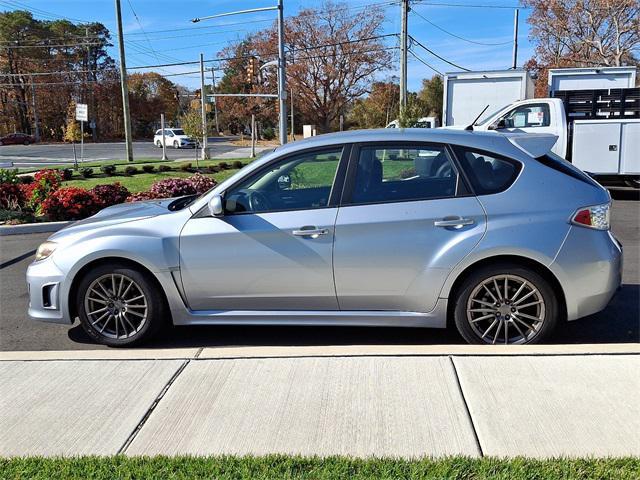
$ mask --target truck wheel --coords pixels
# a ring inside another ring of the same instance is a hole
[[[454,300],[454,316],[456,327],[467,342],[474,344],[527,344],[540,342],[552,332],[556,325],[559,309],[557,300],[549,283],[541,276],[532,270],[514,263],[503,263],[480,268],[469,275],[463,282]]]
[[[146,274],[123,264],[113,263],[108,265],[102,265],[88,272],[81,280],[77,290],[76,306],[83,329],[96,342],[113,347],[130,346],[149,340],[160,328],[167,314],[165,301],[156,282]]]

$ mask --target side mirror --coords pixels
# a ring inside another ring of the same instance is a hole
[[[290,175],[286,174],[281,176],[277,179],[277,183],[279,190],[288,190],[291,186],[291,179]]]
[[[502,129],[506,128],[506,122],[504,118],[502,118],[492,124],[488,129],[491,130],[495,130]]]
[[[210,214],[215,217],[224,215],[223,200],[222,195],[215,195],[208,201],[208,206]]]

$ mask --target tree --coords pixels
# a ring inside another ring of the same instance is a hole
[[[424,112],[428,115],[436,116],[440,121],[442,120],[443,102],[443,81],[441,75],[435,75],[430,79],[423,79],[422,84],[422,88],[418,94],[418,96]]]
[[[287,75],[288,89],[293,92],[297,113],[302,116],[304,122],[316,124],[319,131],[327,131],[336,127],[341,114],[346,114],[351,104],[370,91],[372,77],[390,67],[391,55],[379,36],[382,31],[384,15],[380,8],[374,6],[354,15],[348,9],[348,5],[326,1],[321,7],[302,10],[297,15],[286,20],[285,31],[285,40],[287,52]],[[263,69],[261,85],[246,84],[246,64],[250,55],[255,55],[264,63],[277,57],[277,28],[273,27],[249,36],[223,54],[234,58],[226,62],[225,75],[221,84],[223,88],[232,84],[236,89],[233,93],[264,91],[274,94],[277,90],[277,69]],[[251,111],[258,110],[263,117],[261,121],[277,123],[277,108],[260,108],[267,100],[225,99],[219,103],[220,109],[237,109],[246,123]]]
[[[640,2],[636,0],[526,0],[525,4],[532,9],[528,22],[531,26],[530,38],[536,44],[535,55],[525,66],[538,72],[538,78],[545,81],[538,82],[536,93],[546,95],[546,70],[550,68],[565,67],[587,67],[633,65],[639,64],[636,56],[640,41]]]
[[[79,142],[82,138],[82,134],[81,129],[76,120],[75,116],[76,102],[70,102],[66,114],[67,117],[66,122],[66,126],[64,130],[64,140],[68,142]]]
[[[348,123],[358,128],[377,128],[384,127],[390,122],[396,119],[398,115],[399,86],[395,78],[390,81],[382,82],[374,82],[371,87],[371,92],[366,98],[356,99],[352,108],[348,116]]]
[[[202,137],[202,123],[201,112],[195,109],[189,109],[187,112],[180,116],[179,121],[181,127],[188,136],[194,139],[199,141]]]
[[[144,73],[134,73],[128,76],[129,97],[134,135],[144,137],[151,135],[154,128],[160,118],[160,113],[165,113],[168,120],[176,120],[179,114],[179,105],[176,96],[176,85],[156,72],[148,72]]]

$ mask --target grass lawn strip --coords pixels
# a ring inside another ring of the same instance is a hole
[[[353,459],[341,457],[313,458],[279,455],[260,457],[239,457],[233,456],[211,457],[127,457],[123,456],[103,457],[47,458],[36,457],[0,459],[0,479],[7,479],[181,479],[297,479],[413,479],[516,480],[609,479],[634,480],[640,478],[640,458],[600,459],[561,459],[539,460],[518,458],[509,459],[453,457],[438,459],[405,460],[401,459]]]

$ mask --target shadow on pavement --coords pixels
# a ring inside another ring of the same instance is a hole
[[[452,327],[446,330],[434,329],[404,328],[285,326],[185,326],[168,328],[149,344],[144,345],[145,348],[167,348],[225,346],[311,346],[334,345],[382,345],[405,344],[425,345],[446,344],[464,344],[464,341]],[[623,286],[607,308],[600,313],[575,321],[559,325],[555,333],[547,342],[553,344],[627,343],[640,341],[640,285],[623,285]],[[77,323],[68,333],[70,339],[75,342],[89,344],[93,343]]]

